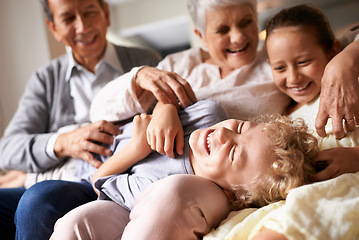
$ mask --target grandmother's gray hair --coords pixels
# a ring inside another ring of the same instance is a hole
[[[206,24],[206,11],[208,10],[212,10],[218,7],[223,7],[227,6],[240,5],[245,3],[249,3],[253,9],[256,14],[257,10],[257,0],[188,0],[187,5],[188,10],[192,19],[194,25],[201,33],[203,35],[205,30]]]

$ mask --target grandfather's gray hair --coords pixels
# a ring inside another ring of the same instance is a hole
[[[49,6],[48,0],[40,0],[41,4],[43,8],[43,10],[47,19],[52,22],[53,22],[53,15]],[[98,0],[99,3],[102,8],[104,9],[104,0]]]
[[[245,3],[249,3],[255,12],[257,11],[257,1],[255,0],[188,0],[187,5],[188,10],[192,19],[194,25],[201,33],[203,35],[205,30],[206,24],[206,11],[215,9],[219,7],[223,7],[236,5],[240,5]]]

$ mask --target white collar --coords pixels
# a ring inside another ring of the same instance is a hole
[[[118,58],[117,53],[115,47],[112,43],[108,42],[107,43],[105,53],[102,59],[96,64],[95,69],[95,73],[97,70],[101,65],[103,63],[107,64],[119,72],[123,72],[123,68]],[[68,58],[69,65],[68,66],[66,74],[66,81],[70,80],[73,68],[75,67],[79,69],[83,69],[84,67],[76,62],[73,56],[71,47],[67,46],[66,47],[66,51]]]

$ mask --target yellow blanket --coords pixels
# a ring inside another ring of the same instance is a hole
[[[228,240],[251,239],[260,231],[265,228],[272,229],[285,235],[289,240],[294,239],[336,240],[339,239],[359,239],[359,171],[355,174],[345,174],[334,179],[326,181],[303,186],[292,190],[287,197],[286,203],[282,202],[275,203],[259,209],[247,209],[236,212],[232,212],[224,222],[216,229],[205,236],[205,240],[223,239]]]

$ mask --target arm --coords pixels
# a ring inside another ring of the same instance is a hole
[[[331,60],[326,67],[321,83],[322,83],[322,87],[320,97],[320,104],[318,113],[315,124],[318,133],[321,137],[325,137],[325,126],[329,117],[332,118],[333,126],[333,131],[338,139],[345,136],[343,125],[343,120],[345,120],[345,126],[348,131],[353,131],[355,127],[355,124],[359,124],[359,85],[358,81],[359,73],[359,41],[357,40],[349,45]]]
[[[95,173],[92,179],[92,185],[98,179],[102,177],[111,175],[115,174],[119,174],[124,172],[137,162],[143,159],[152,151],[146,140],[146,130],[148,125],[151,120],[150,116],[146,114],[136,115],[133,121],[133,135],[128,143],[119,151],[107,160]],[[95,188],[93,189],[97,192]]]
[[[61,122],[52,119],[50,105],[52,103],[49,94],[53,88],[53,82],[46,80],[46,73],[40,72],[36,72],[30,79],[26,87],[25,91],[20,100],[19,105],[12,119],[6,129],[3,137],[0,142],[0,167],[4,169],[14,169],[31,172],[42,171],[58,164],[61,160],[57,159],[53,159],[46,154],[45,147],[50,137],[55,134],[57,129],[52,128]]]
[[[177,110],[175,106],[171,104],[163,104],[159,102],[154,110],[151,121],[147,129],[147,140],[152,149],[162,154],[165,154],[171,158],[174,158],[174,145],[176,145],[176,150],[178,154],[183,155],[184,139],[183,128],[179,118]]]
[[[98,93],[93,100],[91,104],[90,113],[90,120],[93,122],[101,120],[114,121],[124,120],[130,118],[139,113],[147,113],[153,105],[155,99],[151,93],[145,93],[140,96],[135,95],[135,88],[134,79],[137,72],[140,68],[136,67],[129,72],[113,80],[104,86]]]
[[[316,158],[316,162],[325,162],[328,166],[323,170],[317,173],[315,177],[316,181],[321,181],[330,179],[336,177],[345,173],[354,173],[359,171],[359,147],[343,148],[345,147],[337,147],[339,148],[334,148],[321,151]]]
[[[114,121],[123,120],[131,117],[138,113],[147,113],[150,109],[156,97],[161,103],[171,103],[178,107],[177,96],[184,108],[193,103],[196,102],[196,98],[191,87],[188,82],[180,77],[176,74],[160,69],[163,68],[170,68],[169,63],[160,65],[156,68],[152,67],[144,67],[134,68],[129,72],[110,82],[97,94],[91,105],[90,116],[91,121],[105,120],[110,121]]]
[[[58,165],[64,160],[64,157],[73,157],[82,158],[96,165],[99,162],[93,160],[91,152],[95,152],[101,154],[108,154],[108,150],[94,143],[94,141],[112,144],[112,137],[106,134],[115,135],[119,133],[117,127],[111,123],[103,121],[98,123],[91,124],[78,128],[71,133],[61,134],[57,132],[60,127],[74,125],[74,111],[69,88],[69,84],[63,79],[61,74],[67,66],[62,57],[60,58],[49,65],[45,68],[39,70],[32,76],[20,101],[19,106],[14,116],[5,131],[4,136],[0,142],[0,167],[4,169],[15,169],[30,172],[42,172]],[[70,144],[68,139],[72,139]],[[78,140],[75,144],[74,139]],[[75,153],[74,148],[78,149]]]

